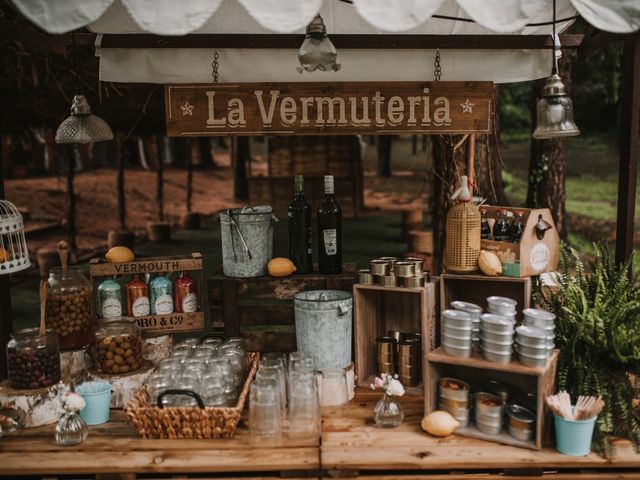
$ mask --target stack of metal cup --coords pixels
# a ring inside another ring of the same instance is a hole
[[[494,436],[500,434],[503,428],[504,402],[500,397],[486,392],[479,392],[474,394],[475,412],[475,424],[477,429],[483,433]]]
[[[391,336],[376,337],[378,371],[380,374],[385,373],[392,375],[396,373],[398,343],[397,339]]]
[[[358,284],[371,285],[375,284],[386,287],[420,288],[430,281],[430,273],[423,271],[424,259],[415,257],[409,257],[404,260],[400,260],[395,257],[382,257],[370,261],[370,269],[363,269],[358,271]]]
[[[546,340],[546,345],[550,352],[555,348],[554,339],[555,341],[555,320],[556,316],[552,313],[541,309],[531,309],[531,308],[523,310],[524,320],[523,325],[541,329],[545,332]]]
[[[472,341],[472,347],[474,351],[478,351],[480,344],[480,318],[483,312],[481,307],[472,303],[460,301],[451,301],[451,307],[456,310],[464,312],[470,315],[472,319],[472,333],[471,337]]]
[[[488,306],[488,312],[494,314],[502,316],[510,319],[515,322],[515,318],[517,313],[516,309],[517,305],[517,301],[510,298],[498,296],[491,296],[486,299]]]
[[[451,309],[443,310],[442,320],[443,332],[443,347],[446,354],[458,357],[470,357],[472,352],[472,337],[473,321],[471,315],[465,312]]]
[[[510,363],[512,354],[513,339],[515,320],[507,317],[491,313],[481,314],[481,350],[483,358],[487,360],[504,364]]]
[[[409,336],[401,339],[398,345],[398,372],[400,382],[406,387],[413,387],[418,386],[421,382],[421,339],[416,337]]]
[[[470,389],[468,384],[460,380],[451,378],[441,378],[439,381],[439,387],[438,408],[448,412],[460,423],[460,427],[464,428],[468,426],[469,420],[470,404],[469,399]]]
[[[555,315],[547,311],[535,309],[526,309],[523,311],[524,317],[524,324],[517,328],[516,345],[519,361],[526,365],[534,367],[544,367],[548,358],[552,353],[554,346]]]

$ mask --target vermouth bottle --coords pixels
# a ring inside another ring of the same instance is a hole
[[[288,251],[289,257],[296,267],[296,272],[302,274],[312,272],[313,268],[312,253],[312,239],[311,206],[306,200],[303,193],[304,179],[303,175],[295,175],[295,195],[293,201],[288,207]]]
[[[323,202],[319,208],[317,213],[318,219],[318,231],[319,239],[318,243],[319,257],[319,271],[323,274],[334,274],[341,273],[342,269],[342,211],[340,207],[336,202],[334,191],[334,177],[330,175],[324,176],[324,184],[325,196]]]

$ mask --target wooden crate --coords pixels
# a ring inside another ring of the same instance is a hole
[[[542,446],[548,444],[550,439],[551,414],[544,400],[547,396],[555,393],[555,384],[558,355],[559,351],[555,350],[548,360],[546,366],[541,368],[530,367],[515,361],[505,365],[488,361],[476,355],[469,358],[455,357],[447,354],[440,347],[426,355],[423,365],[427,372],[428,386],[425,390],[424,404],[425,410],[425,415],[438,408],[438,380],[443,377],[450,377],[460,379],[470,384],[472,392],[480,391],[483,380],[496,379],[520,391],[536,393],[537,415],[535,440],[531,442],[525,442],[511,437],[506,430],[497,436],[489,436],[477,430],[473,424],[472,413],[468,427],[455,430],[457,435],[535,450],[540,450]]]
[[[422,288],[383,287],[378,285],[354,285],[354,318],[355,364],[358,385],[368,387],[372,381],[372,377],[379,374],[377,366],[376,338],[387,335],[390,330],[405,332],[422,332],[422,352],[430,352],[435,346],[435,325],[437,281],[432,281]],[[415,393],[422,391],[420,386]],[[423,384],[425,372],[423,368]]]
[[[282,220],[287,218],[287,209],[294,196],[294,177],[252,177],[248,179],[249,189],[249,205],[271,205],[274,209],[276,216]],[[336,176],[334,180],[335,184],[336,200],[343,210],[343,217],[349,218],[358,217],[363,209],[363,195],[362,178],[353,176],[345,177]],[[324,177],[305,177],[304,186],[305,197],[314,210],[320,205],[324,197]]]
[[[247,350],[265,352],[288,352],[296,350],[295,322],[293,299],[295,294],[302,291],[327,289],[340,290],[351,292],[355,279],[355,264],[348,264],[343,267],[343,273],[336,275],[324,275],[317,273],[292,275],[287,277],[277,278],[266,276],[250,278],[235,278],[227,277],[220,273],[209,276],[208,287],[211,319],[214,325],[219,325],[221,332],[228,336],[242,336],[245,340]]]
[[[175,313],[164,315],[152,315],[135,318],[136,322],[145,334],[164,334],[178,332],[198,331],[204,329],[205,317],[204,283],[202,254],[198,253],[193,253],[189,256],[153,257],[136,259],[132,262],[120,263],[112,263],[100,258],[94,258],[89,263],[89,269],[93,295],[92,308],[92,314],[94,319],[98,318],[97,305],[97,293],[100,282],[107,278],[118,277],[121,281],[123,289],[123,313],[126,313],[126,296],[124,287],[134,274],[167,274],[184,271],[190,274],[196,283],[199,306],[197,312],[187,313]]]

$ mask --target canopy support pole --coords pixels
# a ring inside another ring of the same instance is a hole
[[[11,300],[11,288],[9,275],[0,275],[0,346],[4,347],[8,342],[13,329],[11,311],[12,311]],[[0,200],[5,199],[4,180],[4,154],[0,149]],[[7,365],[5,361],[0,361],[0,380],[7,378]]]
[[[635,205],[636,197],[638,150],[638,137],[640,133],[640,32],[625,37],[624,43],[622,65],[622,84],[621,107],[619,168],[615,259],[617,264],[625,263],[629,260],[633,252]]]

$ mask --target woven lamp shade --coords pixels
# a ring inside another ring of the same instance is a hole
[[[446,230],[446,241],[445,264],[447,271],[458,273],[466,273],[478,271],[478,262],[481,246],[481,215],[478,208],[469,202],[461,202],[450,209],[447,215]]]

